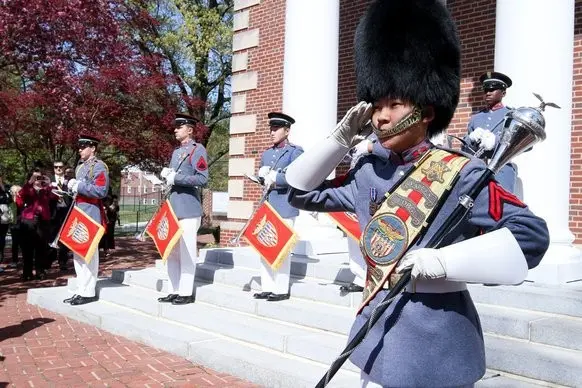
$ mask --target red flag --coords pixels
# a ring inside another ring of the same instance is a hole
[[[251,219],[242,235],[246,240],[263,258],[274,270],[278,269],[281,264],[287,257],[297,241],[297,236],[294,230],[289,226],[285,222],[269,203],[264,202]]]
[[[180,226],[177,218],[168,199],[166,200],[152,219],[146,229],[146,233],[151,236],[164,263],[166,261],[175,244],[177,243],[183,232],[182,228]]]
[[[80,256],[88,263],[92,260],[94,252],[98,247],[99,242],[105,232],[105,228],[94,220],[78,207],[74,206],[64,224],[60,235],[59,240],[72,251],[76,254]]]
[[[350,237],[359,242],[361,236],[361,232],[357,217],[354,213],[348,212],[331,212],[327,213],[338,226]]]

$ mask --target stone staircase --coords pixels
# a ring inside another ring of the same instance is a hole
[[[196,276],[196,303],[182,306],[157,303],[157,298],[168,293],[168,281],[163,264],[158,260],[155,267],[139,270],[114,271],[112,278],[98,281],[100,302],[74,307],[61,302],[69,294],[67,287],[28,290],[28,302],[94,325],[102,329],[166,350],[213,369],[234,375],[267,387],[313,387],[345,345],[348,332],[362,294],[340,295],[339,286],[353,279],[345,254],[318,255],[317,259],[299,255],[292,256],[292,272],[291,299],[279,303],[252,299],[252,293],[261,287],[258,272],[258,256],[249,248],[202,250]],[[526,284],[518,287],[471,286],[471,293],[480,313],[485,333],[488,373],[476,386],[485,387],[582,386],[582,285],[573,284],[562,287],[545,287]],[[330,387],[359,387],[359,370],[348,361],[330,383]],[[68,288],[74,287],[74,279],[70,279]]]

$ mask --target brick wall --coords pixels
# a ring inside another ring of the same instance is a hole
[[[261,152],[269,146],[265,116],[268,111],[281,109],[282,101],[284,41],[284,21],[285,1],[281,0],[262,1],[259,6],[251,8],[250,19],[251,28],[260,27],[260,47],[249,49],[249,68],[259,72],[259,80],[257,89],[247,93],[247,112],[257,113],[257,132],[246,136],[245,157],[256,157],[255,165],[257,169]],[[457,23],[462,47],[462,79],[460,103],[449,128],[449,133],[459,135],[465,133],[467,124],[471,115],[482,107],[483,97],[478,80],[479,75],[493,68],[494,64],[496,0],[447,0],[447,5]],[[576,238],[576,243],[582,243],[582,25],[582,0],[576,0],[573,109],[572,140],[572,159],[570,211],[570,227]],[[355,78],[353,58],[353,39],[356,26],[370,0],[340,0],[340,22],[338,80],[338,121],[356,101]],[[256,201],[260,195],[260,188],[251,186],[249,182],[244,182],[244,200]],[[345,165],[340,171],[345,170]]]
[[[265,1],[240,12],[249,11],[249,23],[248,30],[259,28],[259,46],[237,52],[248,52],[248,61],[246,71],[256,71],[258,75],[257,89],[245,91],[246,97],[246,108],[244,114],[257,114],[256,132],[230,136],[235,137],[244,136],[245,140],[244,155],[239,156],[231,155],[232,163],[236,163],[237,158],[255,158],[255,172],[258,168],[262,152],[271,145],[269,130],[267,122],[267,112],[282,110],[285,15],[285,1]],[[242,200],[257,202],[261,194],[261,188],[244,177],[231,177],[230,180],[243,180],[244,190]],[[228,245],[228,241],[239,232],[234,230],[226,230],[222,227],[220,240],[222,245]],[[245,219],[228,219],[234,221],[246,222]]]
[[[570,215],[569,225],[576,238],[575,243],[582,244],[582,0],[576,0],[575,5],[574,49],[573,68],[573,89],[572,112],[571,164]]]

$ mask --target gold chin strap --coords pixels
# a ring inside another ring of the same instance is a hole
[[[393,126],[392,128],[383,130],[377,128],[373,125],[373,130],[376,135],[380,140],[388,137],[393,136],[404,131],[408,129],[413,125],[421,121],[422,117],[422,111],[420,107],[415,106],[411,113],[410,113]]]

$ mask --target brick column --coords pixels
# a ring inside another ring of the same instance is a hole
[[[524,199],[534,212],[546,220],[550,231],[551,245],[540,266],[530,272],[529,279],[539,282],[557,284],[582,278],[582,257],[580,251],[573,246],[574,236],[569,228],[570,151],[571,145],[574,20],[574,0],[564,0],[557,2],[548,2],[544,0],[497,0],[495,57],[495,69],[509,75],[513,80],[513,85],[508,91],[506,101],[509,106],[536,106],[540,103],[531,93],[536,92],[546,100],[557,103],[562,109],[547,108],[545,112],[547,139],[532,150],[516,158],[518,173],[523,182]]]
[[[230,125],[228,203],[227,214],[228,220],[221,222],[221,245],[228,245],[228,241],[239,232],[252,213],[254,207],[260,196],[261,188],[246,179],[245,174],[253,175],[257,171],[261,153],[270,146],[270,141],[266,116],[269,111],[282,110],[283,69],[285,18],[285,1],[235,0],[234,4],[232,78],[232,96]]]

